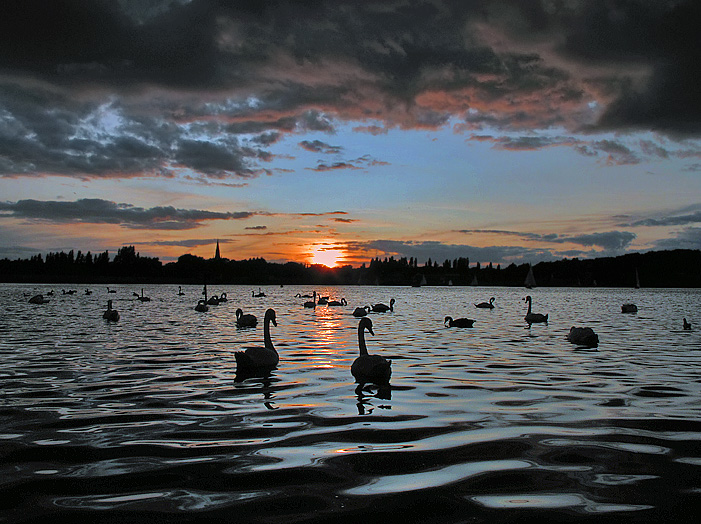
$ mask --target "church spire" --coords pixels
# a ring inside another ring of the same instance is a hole
[[[220,253],[219,240],[217,239],[215,255],[215,260],[219,260],[221,258]]]

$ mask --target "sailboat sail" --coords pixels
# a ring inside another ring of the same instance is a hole
[[[536,283],[535,278],[533,272],[532,266],[529,266],[529,271],[526,278],[524,283],[525,287],[530,289],[531,288],[536,287]]]
[[[478,285],[477,275],[474,275],[473,279],[470,285],[474,286],[478,286],[479,284]]]
[[[635,270],[635,288],[638,289],[640,288],[640,284],[638,272],[637,267]]]

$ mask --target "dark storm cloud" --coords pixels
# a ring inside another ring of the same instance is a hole
[[[513,131],[561,126],[572,130],[641,129],[691,135],[701,132],[701,97],[697,96],[701,64],[701,5],[690,0],[560,1],[407,1],[224,2],[212,0],[138,2],[134,0],[7,0],[0,18],[0,175],[54,174],[84,177],[153,175],[170,176],[181,167],[215,179],[233,176],[247,178],[263,173],[257,164],[274,158],[264,148],[280,140],[283,134],[301,131],[333,133],[342,121],[368,122],[357,129],[378,134],[391,129],[437,129],[456,117],[463,122],[456,130],[478,129],[487,126]],[[601,142],[575,145],[583,154],[605,154],[609,164],[635,164],[640,158],[628,145]],[[557,144],[546,138],[524,137],[501,143],[500,147],[513,150],[541,148]],[[112,130],[96,116],[105,103],[122,119]],[[665,158],[663,149],[649,143],[640,145],[647,155]],[[318,165],[317,171],[352,167],[347,165]],[[207,123],[194,133],[194,123]]]
[[[625,250],[638,235],[630,232],[620,231],[603,232],[577,235],[542,234],[523,232],[519,232],[500,230],[458,230],[457,232],[469,234],[490,234],[516,237],[526,240],[561,244],[566,243],[578,244],[587,247],[599,247],[608,252],[616,252]]]
[[[15,84],[0,83],[0,176],[59,174],[86,178],[148,176],[152,175],[173,176],[178,168],[191,170],[208,178],[220,179],[226,177],[250,178],[262,172],[255,165],[255,160],[269,160],[270,153],[260,148],[276,141],[280,136],[275,133],[262,133],[250,140],[252,146],[242,146],[236,136],[225,132],[218,122],[197,126],[182,127],[157,117],[131,115],[128,108],[117,102],[102,104],[91,102],[78,103],[64,96],[57,96],[44,89],[26,90]],[[189,137],[194,132],[211,138],[199,140]]]
[[[137,229],[186,230],[202,226],[204,222],[214,220],[228,220],[245,219],[257,214],[252,212],[216,212],[201,210],[176,209],[170,206],[163,207],[143,208],[123,203],[117,203],[100,199],[81,199],[73,202],[53,201],[40,201],[29,199],[15,202],[0,202],[0,218],[9,217],[58,223],[74,223],[113,224],[128,228]]]

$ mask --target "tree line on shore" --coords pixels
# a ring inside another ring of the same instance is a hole
[[[177,261],[164,264],[157,258],[141,256],[133,246],[123,246],[112,259],[107,251],[96,254],[71,251],[32,256],[28,259],[0,259],[0,281],[36,283],[144,283],[201,284],[300,285],[393,285],[397,286],[446,285],[523,286],[530,268],[529,264],[492,265],[470,264],[469,258],[463,257],[439,263],[430,259],[421,265],[415,258],[375,258],[359,267],[346,266],[331,268],[294,262],[280,263],[268,262],[262,258],[231,260],[224,258],[207,259],[189,254],[181,255]],[[538,287],[635,287],[701,287],[701,250],[669,250],[587,259],[576,258],[536,263],[532,268]]]

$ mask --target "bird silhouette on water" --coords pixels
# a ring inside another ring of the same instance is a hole
[[[548,323],[548,314],[543,315],[538,313],[532,313],[532,297],[529,295],[523,299],[528,303],[528,308],[527,313],[524,318],[528,324],[536,323]]]
[[[460,318],[454,319],[450,316],[446,316],[444,320],[444,326],[449,327],[472,328],[475,320],[466,318]]]
[[[371,319],[367,317],[363,317],[359,322],[358,331],[359,357],[356,358],[351,367],[351,373],[358,383],[364,384],[369,382],[379,385],[388,385],[391,374],[391,361],[380,355],[370,355],[368,352],[365,337],[366,330],[374,336],[373,325]]]
[[[279,356],[272,342],[270,332],[270,323],[277,327],[276,315],[275,310],[271,308],[266,311],[264,319],[264,347],[250,347],[243,351],[238,351],[234,354],[237,364],[237,382],[253,376],[260,376],[268,373],[274,369],[279,364]]]

